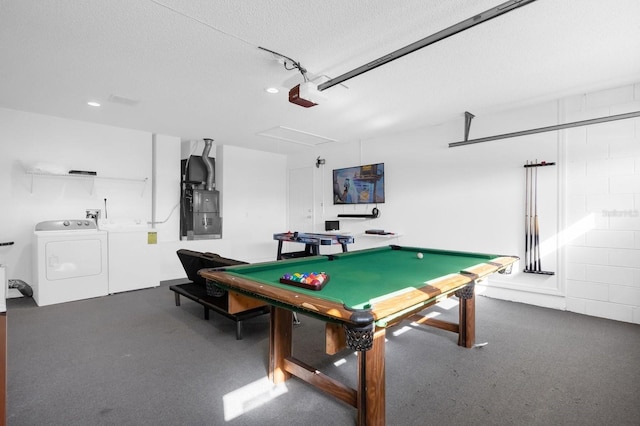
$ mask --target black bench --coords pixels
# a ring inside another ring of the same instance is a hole
[[[246,262],[225,258],[213,253],[203,253],[190,250],[182,249],[176,251],[190,282],[183,284],[173,285],[168,288],[175,293],[175,300],[176,306],[180,306],[180,296],[183,296],[202,305],[204,309],[204,319],[209,320],[209,310],[212,310],[236,322],[236,336],[238,340],[242,339],[242,321],[261,315],[269,313],[269,306],[257,300],[234,292],[230,293],[220,289],[209,283],[197,273],[200,269],[225,267],[242,264],[246,264]]]

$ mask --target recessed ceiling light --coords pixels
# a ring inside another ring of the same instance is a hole
[[[269,88],[265,88],[265,90],[267,93],[274,94],[279,93],[279,90],[277,88],[273,87],[267,87]]]
[[[87,102],[87,105],[94,107],[99,107],[102,105],[98,102],[94,101],[91,101]]]

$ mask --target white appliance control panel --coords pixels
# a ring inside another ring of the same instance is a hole
[[[35,231],[58,231],[81,230],[97,230],[98,228],[96,222],[92,220],[84,219],[69,219],[67,220],[60,220],[46,221],[38,223],[35,227]]]

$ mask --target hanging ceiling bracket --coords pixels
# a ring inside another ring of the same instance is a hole
[[[467,111],[465,111],[465,123],[464,136],[464,140],[467,141],[469,135],[472,119],[476,116]]]

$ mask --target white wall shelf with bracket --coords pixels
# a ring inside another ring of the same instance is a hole
[[[141,197],[144,193],[144,192],[148,178],[130,178],[108,177],[86,174],[59,174],[34,171],[26,171],[25,173],[31,176],[31,186],[30,190],[33,194],[34,184],[34,180],[37,178],[65,179],[89,181],[91,185],[90,193],[93,194],[96,180],[114,181],[118,181],[135,183],[139,183],[143,184],[141,192]]]
[[[402,236],[402,234],[398,233],[387,233],[383,234],[367,233],[366,232],[361,234],[361,236],[371,237],[376,238],[381,238],[386,239],[397,238]]]

